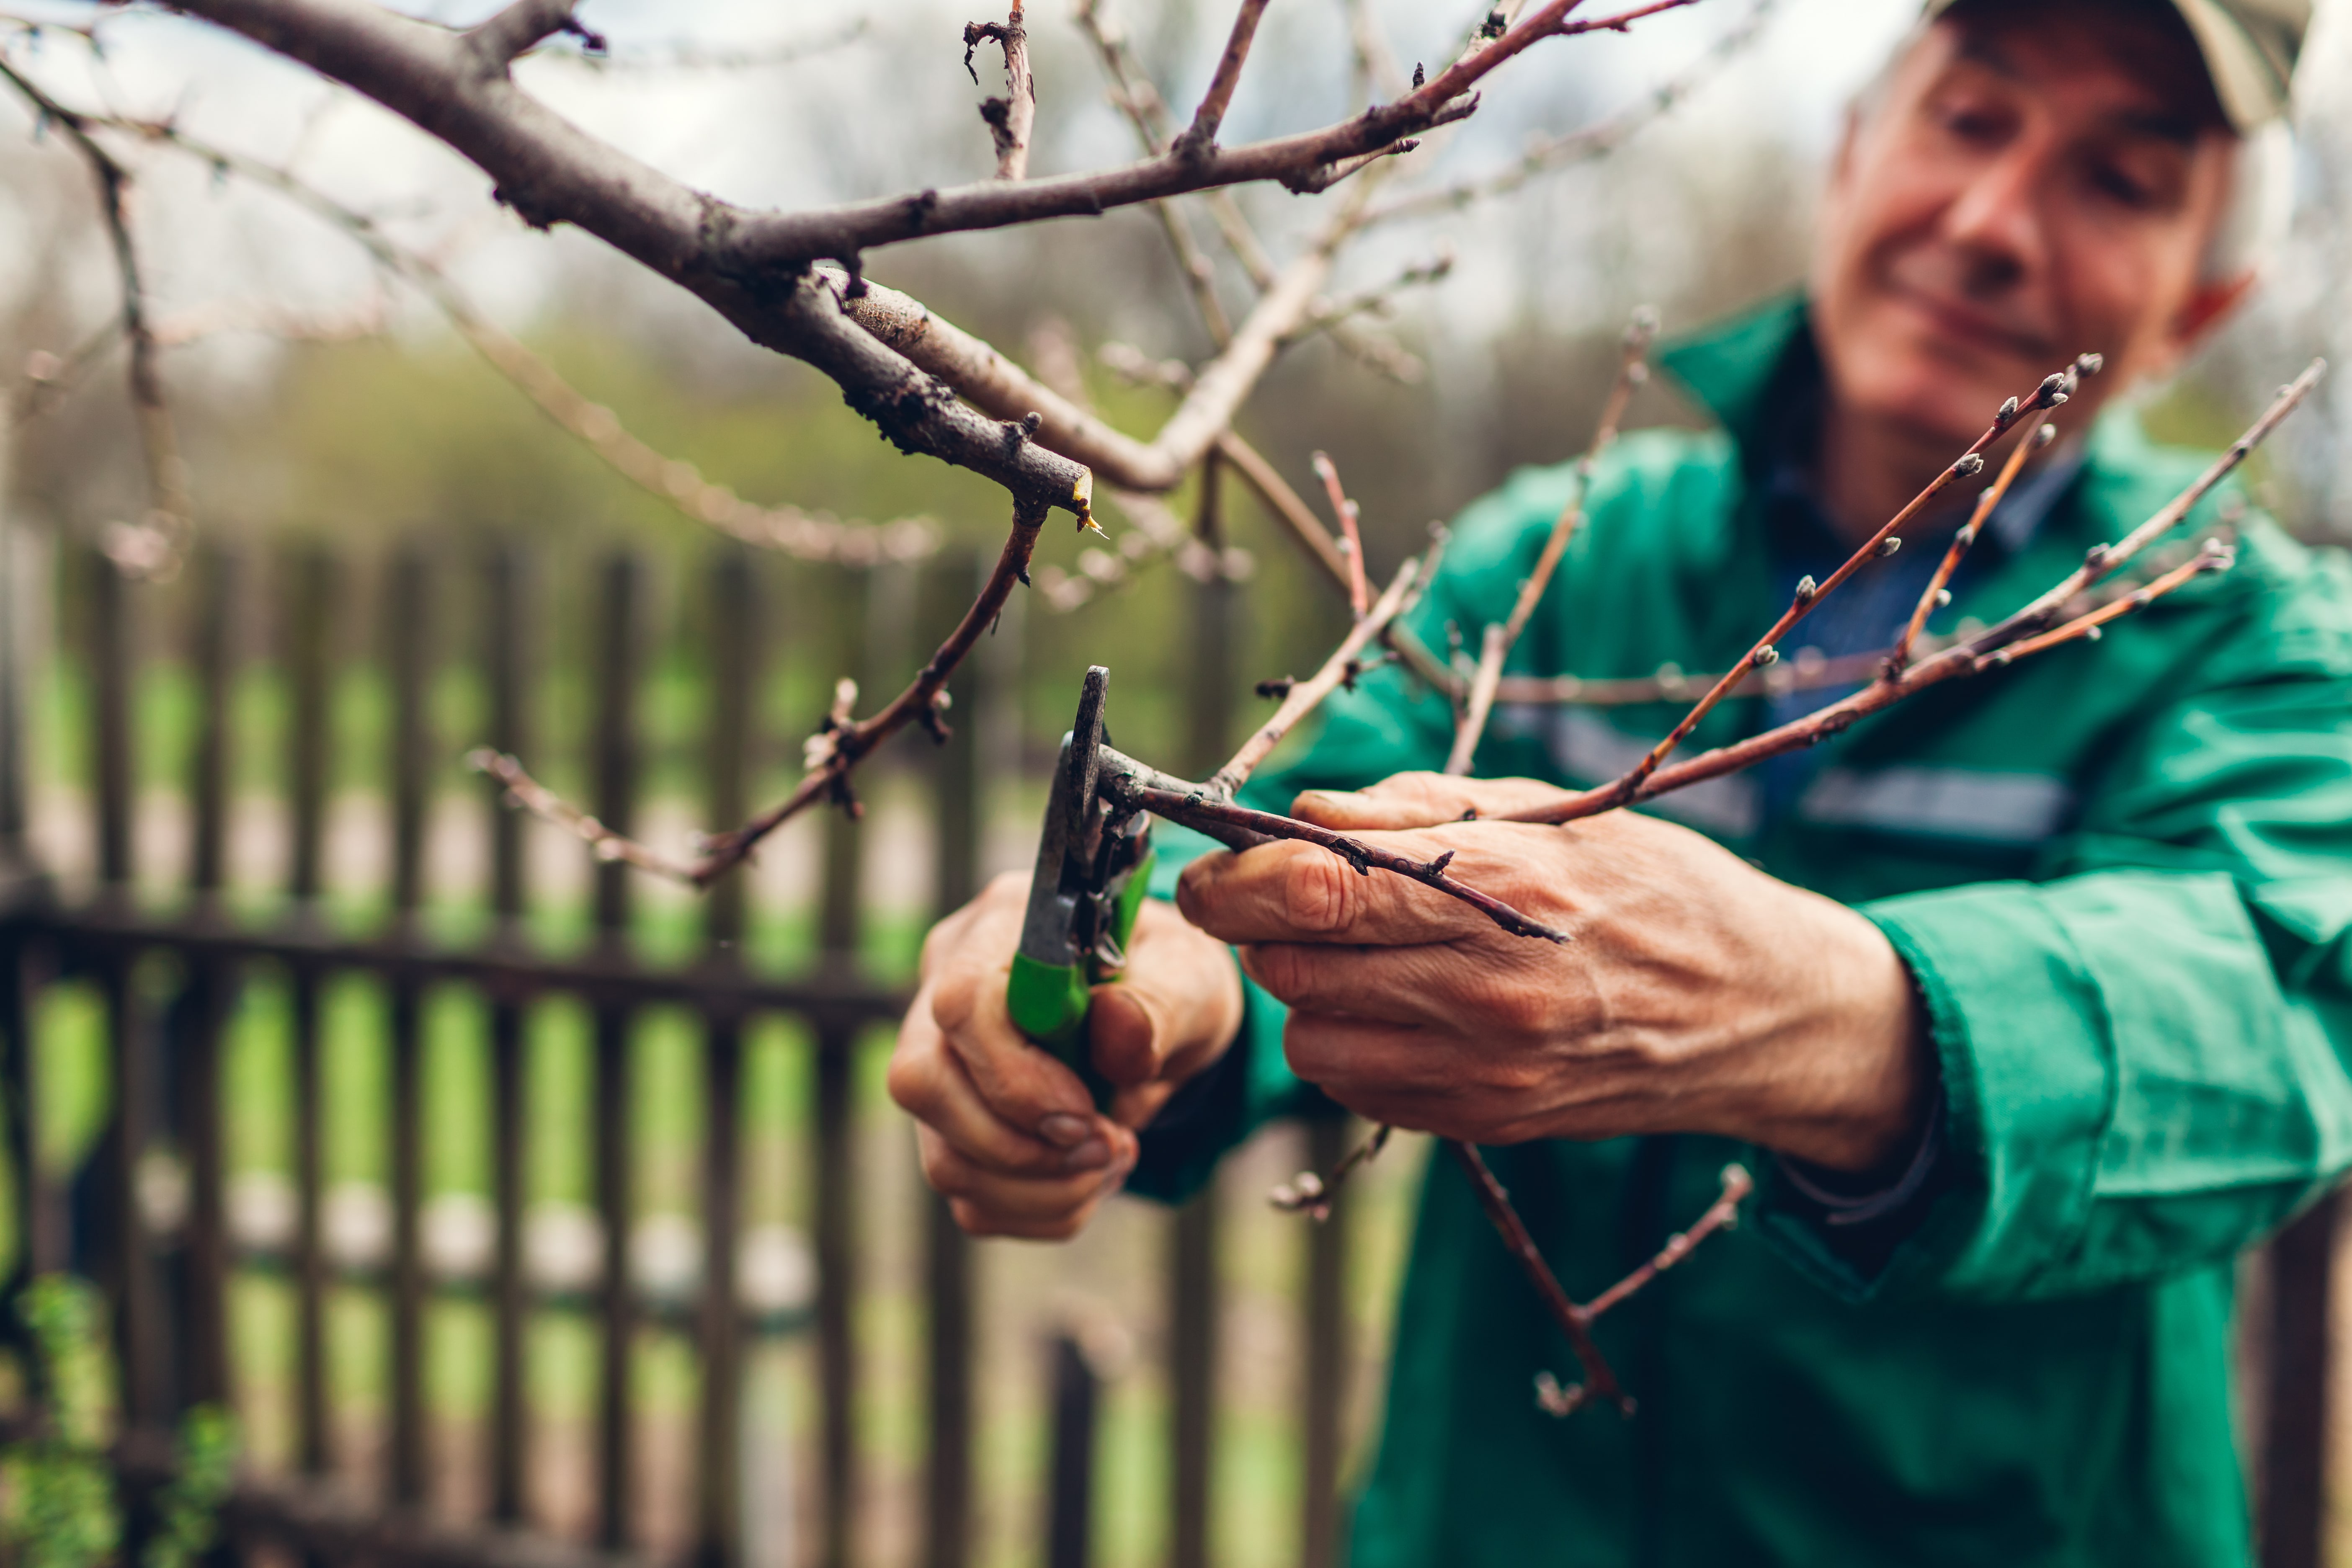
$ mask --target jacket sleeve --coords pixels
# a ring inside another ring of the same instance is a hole
[[[2297,670],[2291,661],[2176,702],[2123,742],[2043,881],[1977,884],[1861,905],[1908,962],[1924,998],[1948,1104],[1949,1170],[1917,1228],[1866,1274],[1841,1256],[1780,1178],[1768,1178],[1759,1216],[1767,1233],[1825,1283],[1851,1296],[1938,1294],[1999,1300],[2050,1297],[2152,1279],[2221,1260],[2282,1223],[2352,1163],[2352,674],[2339,647]]]

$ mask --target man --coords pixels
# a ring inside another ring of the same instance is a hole
[[[1352,1532],[1357,1563],[2243,1563],[2249,1552],[2225,1369],[2232,1261],[2352,1160],[2352,574],[2246,516],[2236,565],[2080,645],[1921,697],[1812,751],[1658,804],[1560,829],[1461,819],[1611,776],[1674,721],[1678,708],[1507,712],[1478,755],[1485,782],[1435,778],[1451,717],[1390,670],[1335,704],[1309,754],[1260,795],[1310,818],[1425,856],[1449,848],[1465,879],[1575,935],[1566,948],[1507,937],[1454,902],[1296,844],[1202,856],[1141,927],[1124,983],[1097,992],[1092,1049],[1122,1093],[1104,1118],[1070,1076],[1009,1030],[1002,1001],[1023,889],[1003,883],[934,931],[891,1081],[921,1126],[925,1171],[974,1232],[1066,1237],[1118,1186],[1178,1196],[1259,1119],[1316,1088],[1367,1118],[1483,1143],[1570,1292],[1587,1300],[1702,1210],[1734,1157],[1762,1179],[1744,1220],[1600,1326],[1640,1411],[1549,1418],[1529,1395],[1538,1371],[1573,1372],[1567,1350],[1448,1161],[1432,1163],[1400,1319],[1384,1443]],[[1996,514],[1930,628],[1996,619],[2151,513],[2201,466],[2098,406],[2179,363],[2247,289],[2239,219],[2258,191],[2249,137],[2280,111],[2308,5],[2290,0],[1944,0],[1856,110],[1832,175],[1808,294],[1664,356],[1723,430],[1629,437],[1595,477],[1587,522],[1514,658],[1518,670],[1607,678],[1727,668],[1807,575],[1825,573],[1967,445],[2001,401],[2090,349],[2108,364],[2056,418],[2065,436]],[[1572,479],[1565,468],[1524,473],[1465,515],[1417,629],[1501,620]],[[1890,644],[1966,499],[1804,622],[1788,654],[1832,656]],[[1835,692],[1727,703],[1692,749],[1782,721]]]

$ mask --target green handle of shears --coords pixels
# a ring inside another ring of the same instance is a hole
[[[1095,1069],[1085,1026],[1091,1004],[1091,984],[1117,976],[1090,975],[1081,965],[1050,965],[1016,952],[1013,963],[1006,1001],[1013,1022],[1029,1039],[1070,1068],[1086,1085],[1098,1110],[1108,1110],[1116,1089]],[[1112,933],[1120,951],[1127,951],[1147,889],[1153,860],[1148,855],[1133,872],[1113,913]]]

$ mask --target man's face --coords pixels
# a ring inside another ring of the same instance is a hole
[[[1880,100],[1851,130],[1827,198],[1811,288],[1817,332],[1841,412],[1878,422],[1920,442],[1958,449],[1978,436],[2002,398],[2026,390],[2085,350],[2105,354],[2109,373],[2084,385],[2072,425],[2132,380],[2169,368],[2239,290],[2200,281],[2200,261],[2227,198],[2232,137],[2221,121],[2194,47],[2159,16],[2135,16],[2105,5],[2018,7],[1999,4],[1940,21],[1894,70]]]

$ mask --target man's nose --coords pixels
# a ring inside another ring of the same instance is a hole
[[[1967,286],[1973,293],[2004,290],[2042,273],[2048,258],[2048,235],[2041,205],[2044,156],[2029,137],[2021,139],[1980,164],[1947,210],[1942,226],[1945,239],[1968,257]]]

